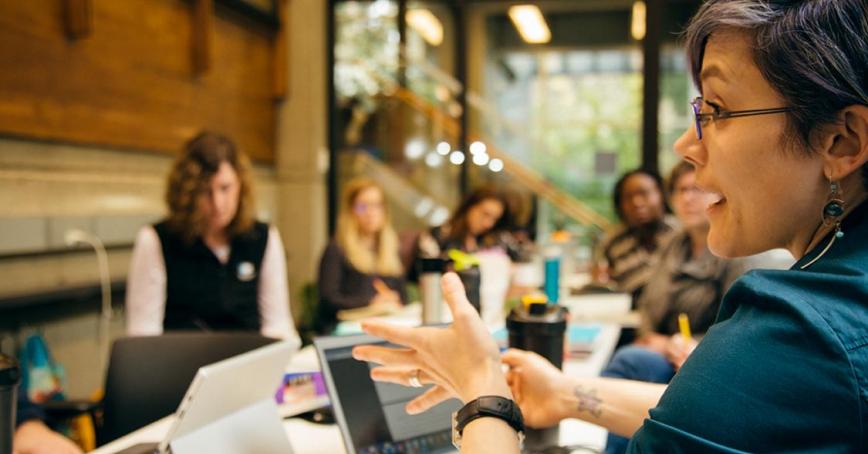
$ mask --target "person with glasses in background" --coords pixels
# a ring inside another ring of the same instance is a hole
[[[317,331],[323,333],[331,332],[337,323],[337,311],[369,306],[375,312],[390,312],[398,309],[407,302],[405,286],[404,269],[400,260],[398,236],[391,224],[383,190],[377,183],[368,179],[356,179],[347,183],[344,188],[335,237],[327,246],[322,256],[319,269],[318,286],[320,300],[317,311]]]
[[[696,186],[713,196],[706,209],[710,223],[707,246],[719,257],[743,257],[776,248],[786,248],[798,261],[788,270],[751,270],[738,279],[725,295],[716,321],[668,385],[617,379],[568,377],[537,354],[512,350],[503,355],[463,295],[457,275],[444,275],[444,293],[456,320],[449,328],[405,328],[371,321],[363,326],[367,332],[403,346],[400,350],[368,345],[354,348],[355,358],[380,364],[370,372],[375,379],[408,385],[414,382],[436,385],[406,406],[411,413],[419,413],[453,395],[465,402],[460,442],[464,453],[518,453],[521,426],[547,427],[565,418],[580,418],[632,439],[626,452],[688,452],[717,453],[758,452],[823,452],[862,453],[868,451],[868,252],[868,190],[868,3],[862,0],[708,0],[691,20],[685,37],[689,67],[703,98],[694,102],[696,122],[676,141],[675,150],[696,168]],[[502,411],[479,412],[480,406],[494,402]],[[510,410],[518,404],[523,420]],[[504,377],[501,361],[511,368]]]
[[[613,204],[620,223],[607,232],[595,249],[591,275],[594,284],[608,284],[611,280],[618,291],[631,294],[635,305],[652,272],[650,265],[651,259],[661,245],[669,241],[678,226],[677,220],[668,214],[670,210],[665,200],[662,179],[657,173],[642,169],[636,169],[623,174],[616,183],[613,192]]]
[[[169,175],[166,196],[169,214],[165,220],[142,228],[138,233],[133,250],[127,284],[126,307],[127,333],[132,336],[159,335],[165,330],[256,331],[267,337],[300,341],[290,315],[284,249],[277,228],[255,220],[252,178],[249,160],[228,137],[212,132],[202,132],[188,142],[175,162]]]

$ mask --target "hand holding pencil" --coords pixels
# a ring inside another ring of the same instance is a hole
[[[666,346],[665,355],[667,359],[672,364],[677,372],[699,343],[692,337],[689,321],[687,314],[681,313],[678,318],[679,328],[679,333],[672,336]]]
[[[692,339],[691,328],[690,329],[689,319],[686,313],[680,313],[678,317],[678,322],[679,326],[680,334],[685,343],[689,343]]]

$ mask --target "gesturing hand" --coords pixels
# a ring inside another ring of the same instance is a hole
[[[545,358],[536,353],[515,349],[511,349],[503,354],[502,361],[511,368],[505,377],[522,412],[526,425],[530,427],[548,427],[558,424],[561,419],[565,418],[568,411],[559,407],[558,403],[564,400],[558,398],[558,394],[570,389],[566,384],[564,374]]]
[[[460,280],[455,273],[446,273],[441,282],[444,297],[453,316],[453,324],[443,328],[428,327],[412,328],[400,327],[374,321],[364,322],[362,326],[367,333],[404,347],[359,346],[353,349],[353,358],[382,364],[371,371],[371,377],[375,380],[410,386],[412,378],[418,378],[421,383],[436,385],[406,405],[406,411],[411,414],[420,413],[451,397],[457,397],[466,403],[482,395],[498,395],[511,398],[511,394],[501,369],[498,347],[474,308],[470,305]]]

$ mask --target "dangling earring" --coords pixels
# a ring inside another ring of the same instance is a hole
[[[844,203],[838,182],[830,181],[830,188],[831,190],[826,203],[823,209],[823,221],[825,225],[835,225],[835,238],[841,238],[845,235],[841,228],[840,221],[845,211]]]
[[[803,270],[815,263],[829,251],[835,240],[843,237],[844,233],[841,229],[841,218],[845,211],[845,204],[840,189],[839,182],[831,181],[830,177],[830,193],[828,196],[822,212],[823,221],[824,225],[835,225],[835,231],[834,235],[822,251],[810,261],[799,268]]]

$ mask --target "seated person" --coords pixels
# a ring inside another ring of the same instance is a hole
[[[668,208],[664,200],[662,179],[656,174],[640,168],[624,174],[616,183],[613,193],[613,202],[616,214],[621,222],[608,232],[596,248],[592,277],[595,282],[603,284],[613,281],[618,291],[633,294],[634,306],[643,288],[648,281],[652,270],[649,264],[649,259],[672,235],[678,223],[670,216],[666,215]]]
[[[188,142],[170,173],[166,195],[169,213],[166,219],[152,226],[143,227],[138,233],[132,255],[126,297],[128,335],[159,335],[165,330],[234,330],[257,331],[270,338],[298,339],[290,314],[284,253],[280,236],[276,229],[254,219],[252,178],[248,159],[229,139],[221,135],[205,132]]]
[[[446,328],[408,328],[371,321],[363,326],[366,332],[400,347],[356,346],[353,357],[376,364],[371,378],[405,385],[434,385],[404,407],[415,415],[455,396],[468,405],[462,413],[476,417],[480,396],[500,396],[500,409],[519,405],[526,427],[548,427],[568,418],[577,418],[631,438],[629,453],[705,453],[776,452],[854,453],[866,451],[868,338],[868,114],[868,1],[748,1],[710,0],[703,3],[689,25],[685,41],[690,71],[702,96],[693,100],[694,121],[675,143],[675,151],[697,167],[698,184],[716,195],[709,211],[709,249],[723,257],[745,257],[776,248],[786,248],[798,262],[789,270],[753,270],[738,278],[724,297],[716,322],[668,385],[610,378],[568,376],[537,354],[512,349],[501,356],[498,346],[465,297],[457,275],[445,274],[442,289],[455,321]],[[520,423],[513,418],[481,417],[463,427],[461,451],[465,454],[496,453],[519,454]],[[501,361],[511,368],[504,378]]]
[[[473,253],[494,247],[501,247],[512,256],[518,244],[509,232],[514,228],[512,217],[513,207],[505,192],[493,187],[489,186],[476,189],[463,200],[446,223],[417,235],[409,259],[405,261],[408,267],[408,280],[415,283],[418,279],[415,262],[420,258],[445,257],[448,251],[453,249],[468,253]]]
[[[456,249],[470,253],[493,246],[501,245],[504,235],[508,235],[512,218],[511,213],[511,207],[505,193],[493,187],[482,187],[469,194],[458,207],[448,221],[444,224],[431,230],[428,235],[423,235],[419,241],[420,252],[425,256],[437,256],[450,249]]]
[[[337,323],[337,311],[368,306],[385,312],[399,308],[406,302],[404,272],[399,255],[399,239],[391,224],[382,188],[370,179],[357,179],[347,183],[343,193],[342,204],[338,217],[336,235],[328,244],[322,256],[319,270],[318,285],[320,300],[317,312],[317,331],[323,333],[331,332]]]
[[[24,387],[19,387],[16,417],[16,427],[13,439],[13,454],[79,454],[83,452],[72,442],[58,433],[53,431],[43,422],[45,417],[40,407],[32,403],[27,397]]]
[[[679,314],[684,313],[688,316],[691,332],[699,339],[714,322],[723,296],[735,279],[749,269],[751,263],[746,259],[727,260],[713,256],[707,245],[709,222],[705,209],[713,200],[713,196],[697,189],[694,166],[682,160],[672,170],[666,189],[673,209],[682,227],[660,250],[653,263],[651,275],[637,303],[641,318],[638,337],[634,344],[619,349],[601,375],[605,377],[623,378],[658,383],[668,383],[696,346],[697,340],[686,341],[679,334]],[[628,439],[610,434],[606,453],[620,453],[626,450]]]

